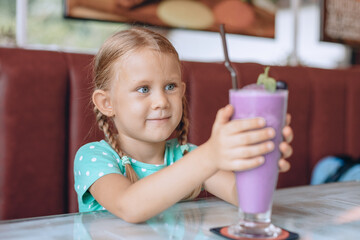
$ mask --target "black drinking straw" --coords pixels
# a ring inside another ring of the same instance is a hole
[[[224,64],[226,68],[227,68],[230,73],[232,81],[232,87],[235,91],[238,87],[237,86],[237,75],[235,71],[231,65],[229,60],[227,47],[225,33],[224,24],[221,24],[220,27],[220,32],[222,40],[223,49],[225,58],[225,60]]]

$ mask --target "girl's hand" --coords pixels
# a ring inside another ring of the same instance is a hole
[[[222,170],[239,171],[253,168],[263,164],[264,160],[263,155],[274,150],[274,144],[271,140],[275,135],[274,129],[270,128],[264,128],[265,124],[264,119],[258,118],[237,120],[229,121],[232,115],[234,110],[231,105],[227,105],[227,106],[219,110],[214,123],[211,136],[207,143],[210,153],[210,157],[217,168]]]
[[[286,119],[286,125],[283,129],[282,134],[283,132],[284,142],[281,143],[279,147],[282,154],[282,158],[279,160],[279,164],[280,172],[287,172],[290,168],[290,163],[287,161],[285,159],[291,156],[293,151],[291,146],[290,145],[291,142],[293,138],[293,132],[291,127],[289,126],[291,121],[291,115],[289,114],[287,114]]]

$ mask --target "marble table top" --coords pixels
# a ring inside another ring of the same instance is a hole
[[[229,225],[236,223],[238,216],[236,207],[216,198],[209,198],[196,201],[180,202],[157,216],[141,224],[130,224],[105,211],[57,215],[6,221],[0,221],[0,239],[158,239],[219,239],[225,239],[209,231],[210,228]],[[310,240],[349,239],[360,239],[360,182],[345,182],[310,186],[305,186],[276,190],[274,199],[272,219],[274,224],[299,234],[302,239]]]

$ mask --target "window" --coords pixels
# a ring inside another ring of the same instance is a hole
[[[64,18],[63,0],[0,0],[0,46],[15,46],[16,30],[16,2],[26,2],[27,24],[26,43],[23,47],[54,50],[95,53],[104,40],[114,32],[129,27],[125,24],[87,20],[79,20]],[[293,42],[293,13],[287,0],[279,0],[286,3],[278,11],[276,15],[276,28],[275,39],[269,39],[258,37],[244,36],[231,34],[227,37],[230,60],[236,62],[255,62],[267,65],[286,65],[291,54],[295,48]],[[331,68],[349,66],[351,49],[343,44],[320,42],[320,9],[319,0],[296,0],[302,3],[299,13],[298,26],[298,38],[297,55],[301,64],[312,67]],[[162,30],[178,50],[181,60],[198,61],[224,61],[220,35],[214,32],[175,29],[177,30]]]
[[[68,19],[63,17],[63,0],[27,0],[27,20],[26,47],[35,48],[41,48],[58,50],[89,51],[91,52],[96,50],[108,36],[118,30],[126,28],[126,25],[119,23],[114,23],[95,21],[78,20]],[[16,1],[12,0],[0,0],[0,27],[1,31],[0,40],[0,45],[15,45],[16,29]],[[26,1],[24,1],[26,6]]]

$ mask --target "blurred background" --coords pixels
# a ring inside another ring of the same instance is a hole
[[[235,34],[227,34],[230,60],[236,62],[255,62],[270,65],[300,65],[323,68],[340,68],[347,67],[357,63],[355,59],[357,51],[355,47],[339,43],[321,41],[321,8],[323,1],[317,0],[270,0],[276,8],[275,25],[275,38],[269,38]],[[14,46],[27,48],[77,52],[86,53],[95,53],[104,40],[115,31],[127,28],[131,25],[125,23],[69,18],[65,17],[65,0],[0,0],[0,46]],[[155,31],[159,31],[167,36],[177,49],[182,60],[193,61],[223,61],[223,54],[221,46],[221,39],[219,33],[208,31],[154,27]]]

